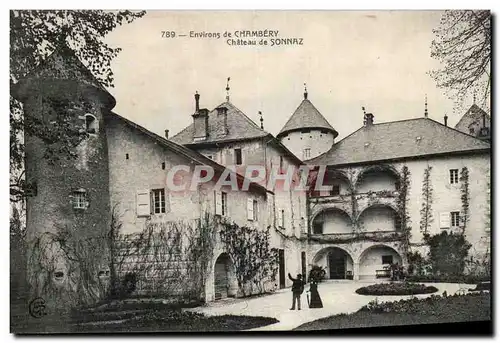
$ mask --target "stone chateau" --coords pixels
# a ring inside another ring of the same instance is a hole
[[[27,199],[27,238],[33,239],[45,233],[56,233],[62,227],[71,228],[82,240],[105,235],[111,224],[113,211],[120,212],[121,234],[141,233],[147,223],[198,222],[207,214],[262,231],[270,230],[270,245],[277,250],[277,268],[275,278],[267,280],[259,290],[249,289],[253,293],[291,286],[286,274],[307,274],[313,265],[325,267],[327,279],[369,279],[386,276],[384,267],[392,263],[407,265],[407,253],[413,251],[427,252],[422,233],[436,234],[445,230],[464,230],[467,239],[472,245],[471,254],[474,259],[484,259],[490,252],[489,204],[490,192],[490,116],[474,104],[455,127],[449,127],[446,115],[442,123],[428,117],[427,104],[420,118],[378,123],[374,114],[365,113],[359,117],[360,127],[340,141],[335,140],[342,125],[341,113],[333,117],[339,120],[330,124],[311,101],[306,90],[296,109],[276,137],[255,123],[230,101],[229,96],[213,109],[204,108],[200,94],[195,94],[193,105],[192,123],[177,134],[160,136],[114,112],[115,100],[71,52],[54,52],[32,73],[16,83],[12,94],[23,103],[26,113],[47,123],[55,122],[54,114],[45,111],[44,103],[77,99],[67,110],[74,115],[74,123],[89,135],[78,145],[78,158],[51,164],[44,158],[45,146],[38,137],[26,136],[26,181],[36,186],[36,192]],[[214,190],[215,179],[188,193],[175,192],[166,187],[166,172],[180,165],[209,166],[222,174],[227,167],[237,171],[248,165],[260,165],[267,169],[310,166],[313,179],[321,169],[327,170],[323,182],[325,189],[308,192],[289,192],[252,182],[248,191]],[[205,279],[202,298],[206,301],[241,295],[236,284],[235,266],[224,244],[215,237],[214,250]],[[73,272],[66,256],[55,254],[49,272],[36,277],[53,279],[61,287],[73,287],[67,276]],[[95,262],[101,265],[100,271],[86,278],[107,278],[110,272],[105,246]],[[146,276],[135,292],[147,292],[147,281],[153,279]],[[423,192],[423,183],[431,184],[432,202]],[[425,204],[428,209],[425,221],[421,211]],[[465,190],[469,195],[465,205],[462,194]]]

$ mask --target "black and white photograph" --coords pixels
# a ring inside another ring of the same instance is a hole
[[[492,37],[494,13],[488,9],[412,10],[182,10],[10,9],[9,14],[9,144],[9,243],[10,333],[15,335],[246,332],[302,334],[307,333],[419,332],[423,334],[436,330],[453,335],[475,327],[480,335],[492,335],[492,148]]]

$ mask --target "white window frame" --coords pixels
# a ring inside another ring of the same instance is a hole
[[[151,193],[151,214],[164,214],[168,211],[166,210],[167,206],[166,193],[164,188],[158,188],[156,189],[152,189],[150,195]],[[156,206],[158,202],[159,206]]]
[[[454,211],[450,212],[450,227],[460,227],[460,212],[458,211]]]
[[[449,172],[449,180],[450,184],[458,184],[459,182],[459,170],[457,169],[450,169]]]

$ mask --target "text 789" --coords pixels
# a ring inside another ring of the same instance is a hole
[[[161,31],[161,34],[162,38],[174,38],[176,35],[175,31]]]

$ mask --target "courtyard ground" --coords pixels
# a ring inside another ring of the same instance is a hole
[[[380,302],[412,298],[409,296],[377,296],[359,295],[354,292],[360,287],[380,282],[382,281],[360,281],[342,280],[336,281],[328,280],[319,284],[318,288],[323,304],[323,308],[317,309],[309,309],[307,305],[306,291],[302,296],[302,311],[290,311],[292,296],[290,288],[280,290],[271,295],[247,299],[226,299],[210,303],[203,306],[187,310],[203,313],[209,316],[231,315],[252,316],[259,316],[275,318],[280,322],[253,329],[258,331],[279,330],[291,330],[303,324],[334,315],[345,313],[353,313],[376,298]],[[475,287],[475,285],[444,283],[424,283],[435,286],[438,290],[434,295],[440,295],[445,291],[450,295]],[[421,299],[432,295],[431,294],[414,296]],[[305,291],[310,287],[306,285]]]

